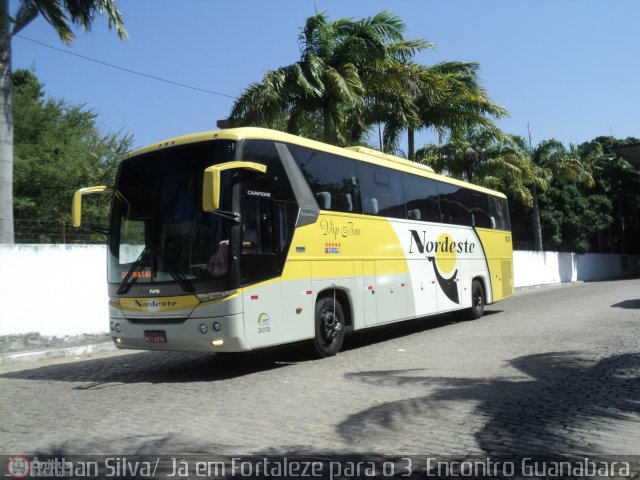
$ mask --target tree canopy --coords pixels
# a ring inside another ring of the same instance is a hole
[[[640,172],[615,152],[615,146],[639,142],[636,138],[618,139],[611,137],[598,137],[591,141],[567,148],[555,139],[543,141],[530,151],[533,161],[547,180],[545,187],[537,190],[534,204],[525,205],[513,199],[510,204],[514,241],[523,242],[523,247],[535,250],[537,244],[545,250],[610,253],[640,253]],[[536,223],[536,210],[538,210],[538,219]]]
[[[448,62],[429,67],[414,63],[415,53],[434,46],[424,39],[404,39],[405,24],[398,17],[388,12],[382,12],[374,16],[356,20],[347,18],[330,21],[324,13],[308,18],[299,37],[300,61],[267,72],[261,81],[251,84],[234,103],[230,117],[235,124],[271,127],[340,145],[361,143],[375,124],[384,129],[383,150],[395,154],[402,131],[409,131],[409,158],[413,157],[412,134],[415,129],[433,128],[442,133],[456,126],[492,125],[489,117],[497,118],[506,114],[505,108],[491,102],[487,94],[479,85],[477,73],[478,65],[474,63]]]
[[[83,105],[74,105],[62,100],[46,98],[43,86],[32,71],[18,70],[13,75],[14,95],[13,111],[15,122],[14,142],[15,146],[14,203],[16,228],[16,241],[21,242],[63,242],[62,235],[70,235],[62,227],[70,223],[70,203],[73,192],[82,186],[100,184],[113,185],[118,162],[132,146],[132,137],[121,133],[102,134],[97,127],[97,113]],[[86,202],[83,214],[87,220],[87,224],[105,225],[108,217],[108,202],[95,198]],[[90,238],[91,241],[104,241],[104,235]]]
[[[86,31],[90,30],[97,15],[104,15],[108,19],[109,29],[114,28],[122,39],[126,37],[121,15],[114,0],[20,0],[17,4],[17,12],[12,14],[9,9],[9,0],[0,0],[0,243],[14,243],[13,188],[13,133],[11,63],[12,37],[18,33],[40,15],[51,25],[64,43],[69,44],[74,38],[72,25],[83,27]]]

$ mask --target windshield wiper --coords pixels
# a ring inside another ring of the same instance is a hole
[[[137,271],[140,266],[144,265],[143,259],[152,252],[149,247],[145,247],[142,251],[138,257],[132,264],[120,285],[117,292],[119,295],[123,295],[127,293],[131,285],[129,282],[133,274]]]
[[[164,266],[164,270],[172,276],[184,291],[190,293],[195,291],[195,289],[191,283],[182,275],[172,269],[161,254],[150,247],[145,247],[137,259],[133,263],[121,283],[117,293],[120,295],[126,294],[129,290],[131,285],[135,282],[135,277],[133,282],[130,283],[131,278],[138,269],[145,264],[145,257],[150,256],[154,258]]]
[[[158,251],[150,250],[151,254],[162,264],[164,268],[177,282],[184,291],[190,293],[195,291],[195,289],[191,283],[181,274],[172,269],[161,254]]]

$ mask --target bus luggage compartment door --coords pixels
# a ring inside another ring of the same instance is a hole
[[[375,262],[376,278],[376,292],[375,292],[377,311],[377,323],[383,323],[403,319],[407,317],[407,276],[406,272],[398,272],[398,265],[405,265],[405,263],[392,260],[379,260]]]
[[[375,325],[377,321],[376,288],[375,261],[362,261],[362,269],[364,297],[364,318],[366,326]]]

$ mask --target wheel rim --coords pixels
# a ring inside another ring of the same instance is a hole
[[[332,343],[334,339],[342,329],[342,324],[339,318],[335,315],[333,310],[329,308],[322,311],[320,318],[320,334],[323,341],[327,344]]]
[[[483,298],[481,290],[478,288],[476,288],[473,293],[473,307],[477,310],[475,311],[480,311],[483,307]]]

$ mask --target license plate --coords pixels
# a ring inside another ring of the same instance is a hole
[[[145,341],[151,343],[166,343],[166,335],[165,331],[144,331],[144,333]]]

